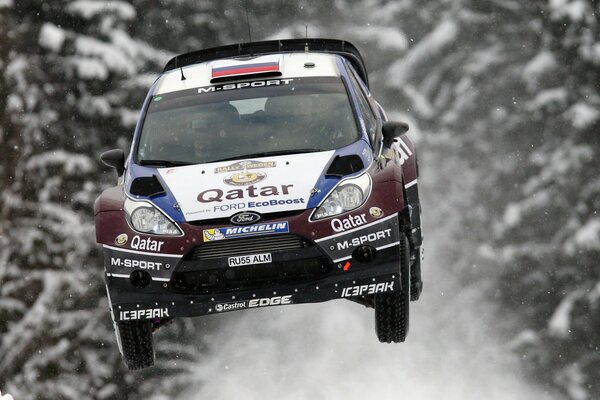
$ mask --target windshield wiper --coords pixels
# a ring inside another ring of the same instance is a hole
[[[173,167],[191,165],[195,164],[196,163],[189,162],[170,160],[162,160],[144,159],[146,160],[141,160],[140,159],[139,164],[143,166],[150,165],[154,166]]]
[[[228,158],[218,160],[208,161],[211,163],[228,161],[242,159],[262,157],[288,155],[305,153],[318,152],[323,151],[319,149],[309,148],[304,149],[297,149],[283,150],[273,151],[254,153],[236,156]]]

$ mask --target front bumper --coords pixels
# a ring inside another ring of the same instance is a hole
[[[104,244],[106,281],[113,317],[117,321],[143,319],[159,320],[167,318],[196,316],[258,307],[319,302],[340,298],[358,297],[400,290],[399,261],[399,221],[396,213],[377,219],[359,211],[351,214],[362,216],[362,223],[348,229],[333,231],[331,220],[308,222],[311,210],[273,221],[281,223],[286,222],[287,232],[283,232],[206,242],[205,232],[223,228],[180,223],[184,236],[176,238],[142,236],[115,221],[111,224],[104,220],[104,226],[110,226],[112,231],[106,234],[107,239],[121,237],[120,243]],[[230,266],[230,258],[246,255],[269,254],[269,260],[258,264]],[[142,288],[139,279],[140,274],[149,279]],[[123,234],[132,239],[123,245]]]

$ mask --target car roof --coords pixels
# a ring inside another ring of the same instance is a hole
[[[362,56],[356,47],[351,43],[347,41],[335,39],[313,38],[306,38],[304,39],[294,39],[276,40],[241,43],[215,47],[200,50],[179,55],[172,58],[166,65],[163,72],[193,64],[221,59],[283,53],[302,52],[315,52],[336,54],[343,57],[349,61],[367,86],[369,85],[367,70]]]
[[[279,79],[290,79],[304,77],[340,76],[337,61],[338,56],[334,54],[306,52],[307,53],[283,53],[241,58],[221,59],[193,64],[165,72],[157,82],[154,93],[156,95],[199,87],[204,87],[219,83],[225,83],[249,79],[260,79],[264,80]],[[262,67],[264,75],[259,75]],[[185,80],[181,79],[182,70]],[[218,75],[228,73],[229,70],[230,75]]]

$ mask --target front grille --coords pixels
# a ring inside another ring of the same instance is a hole
[[[282,285],[290,285],[314,282],[331,274],[334,268],[332,263],[326,257],[317,257],[309,259],[287,261],[276,265],[255,265],[233,268],[223,268],[197,271],[175,272],[171,281],[173,290],[180,293],[199,294],[209,294],[233,292],[241,290],[250,290],[270,288],[276,288]]]
[[[297,235],[284,234],[279,235],[236,239],[208,242],[196,247],[191,254],[191,260],[204,260],[256,253],[261,253],[265,252],[269,253],[281,251],[295,250],[313,246],[310,242]]]

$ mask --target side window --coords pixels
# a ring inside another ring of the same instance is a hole
[[[370,106],[369,102],[365,96],[363,92],[359,83],[354,75],[353,71],[349,74],[350,78],[351,84],[357,96],[360,110],[365,123],[365,127],[372,144],[376,143],[375,142],[375,138],[377,131],[377,119]]]

